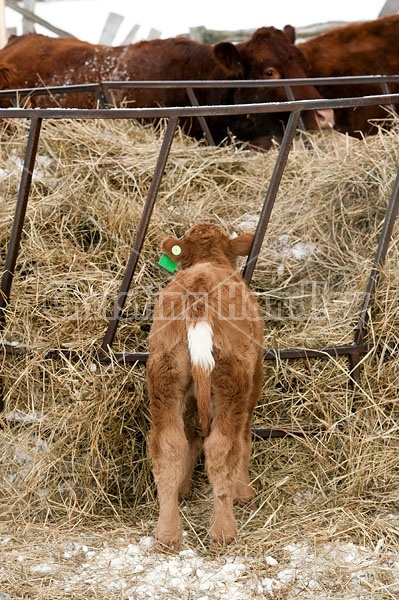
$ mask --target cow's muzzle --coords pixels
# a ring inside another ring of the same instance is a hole
[[[334,127],[334,111],[331,109],[322,109],[314,111],[314,114],[317,126],[320,129],[328,129]]]

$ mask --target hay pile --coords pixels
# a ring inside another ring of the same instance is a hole
[[[146,455],[148,416],[143,366],[97,364],[96,359],[135,235],[152,176],[162,132],[124,121],[88,122],[44,122],[4,339],[29,346],[27,356],[2,358],[6,410],[0,417],[0,508],[3,521],[25,527],[44,522],[76,528],[102,520],[120,519],[139,535],[151,533],[156,507],[152,477]],[[396,226],[372,317],[370,340],[375,344],[363,363],[361,382],[351,389],[346,358],[266,362],[263,400],[256,413],[256,426],[316,426],[319,434],[256,442],[250,470],[258,492],[258,510],[241,509],[241,549],[256,556],[297,540],[299,530],[304,539],[316,541],[344,539],[373,545],[380,538],[393,545],[397,543],[399,410],[397,400],[399,309],[398,230]],[[313,347],[351,342],[399,159],[399,127],[361,142],[335,134],[310,137],[310,143],[296,142],[290,156],[251,287],[258,293],[265,317],[265,346],[270,348]],[[278,150],[260,154],[244,147],[210,148],[176,134],[124,319],[117,332],[114,350],[146,351],[152,304],[169,276],[157,266],[161,239],[171,234],[178,236],[198,221],[217,222],[236,232],[254,229]],[[4,262],[27,136],[27,124],[13,122],[3,135],[0,150],[0,214],[1,258]],[[199,464],[194,498],[186,512],[190,543],[206,546],[210,502],[206,479]],[[45,359],[47,351],[61,346],[79,351],[81,361]]]

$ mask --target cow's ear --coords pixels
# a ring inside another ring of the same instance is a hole
[[[16,71],[13,67],[4,64],[0,64],[0,89],[5,89],[9,88],[18,87],[18,76]]]
[[[252,246],[254,235],[253,233],[244,233],[230,240],[230,248],[232,252],[236,255],[241,256],[247,256],[250,252]]]
[[[183,255],[184,249],[184,241],[173,238],[166,238],[162,243],[162,250],[170,259],[176,263],[180,261]]]
[[[285,25],[283,31],[284,33],[288,39],[292,44],[294,44],[296,40],[296,32],[294,27],[290,25]]]
[[[244,75],[243,65],[242,64],[240,55],[235,45],[231,43],[227,42],[222,42],[215,45],[213,49],[214,55],[216,60],[222,67],[226,71],[229,76],[240,77]]]

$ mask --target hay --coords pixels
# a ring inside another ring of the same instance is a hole
[[[156,506],[154,486],[146,454],[147,406],[143,366],[101,365],[95,360],[135,236],[160,145],[162,131],[123,121],[44,123],[4,338],[30,347],[27,356],[3,358],[2,365],[6,407],[0,418],[0,517],[14,532],[36,537],[35,523],[46,523],[59,532],[87,527],[127,528],[135,536],[151,533]],[[371,321],[371,351],[363,360],[361,381],[352,388],[348,383],[346,358],[266,362],[263,399],[254,416],[256,426],[316,426],[318,434],[256,442],[250,470],[257,490],[258,510],[238,509],[241,526],[239,551],[260,561],[271,548],[277,557],[301,535],[311,543],[341,540],[374,545],[383,537],[388,548],[397,544],[398,434],[397,388],[399,312],[398,231],[396,226]],[[294,143],[253,280],[265,317],[265,346],[270,348],[311,347],[351,342],[399,159],[399,127],[360,142],[334,133]],[[160,241],[169,234],[180,235],[196,221],[218,222],[236,232],[254,229],[278,150],[260,154],[243,147],[209,148],[177,133],[123,320],[118,329],[114,350],[146,351],[152,304],[168,277],[157,266]],[[1,256],[4,261],[27,136],[27,124],[11,122],[0,147],[0,218]],[[194,497],[185,514],[189,545],[206,549],[209,512],[209,488],[201,464],[197,467]],[[79,351],[82,360],[48,360],[45,353],[61,346]],[[374,576],[380,590],[389,584]]]

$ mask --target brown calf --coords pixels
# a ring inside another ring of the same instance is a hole
[[[151,426],[149,445],[160,508],[156,537],[161,544],[174,549],[180,547],[182,532],[177,500],[189,496],[192,470],[200,450],[204,446],[207,473],[213,488],[214,506],[211,522],[211,537],[213,544],[228,544],[236,538],[237,527],[233,512],[233,502],[248,502],[254,495],[249,480],[248,465],[251,449],[251,422],[253,411],[260,397],[263,378],[263,328],[256,300],[236,268],[237,257],[248,255],[254,235],[246,233],[231,239],[218,225],[198,224],[190,229],[181,240],[167,238],[162,245],[165,254],[180,264],[181,270],[163,290],[155,307],[149,345],[150,354],[147,369],[147,383],[150,400]]]

